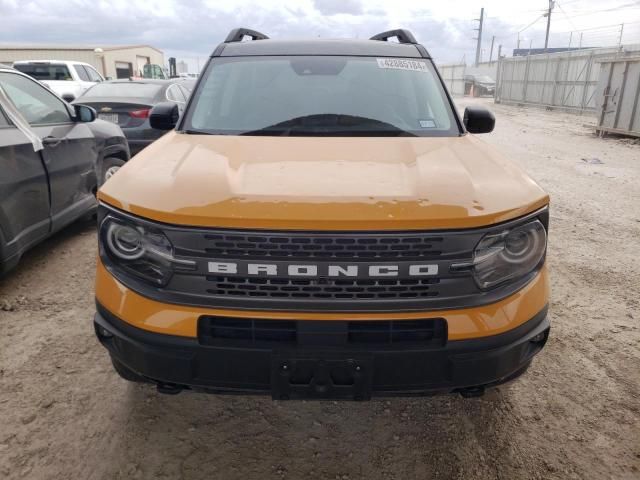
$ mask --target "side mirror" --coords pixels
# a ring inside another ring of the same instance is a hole
[[[179,117],[179,109],[177,104],[172,102],[164,102],[155,105],[151,110],[149,117],[150,124],[152,128],[160,130],[170,130],[176,127]]]
[[[96,119],[97,115],[95,110],[91,107],[85,105],[75,104],[72,106],[74,107],[75,117],[76,121],[86,123],[92,122]]]
[[[70,93],[66,93],[62,95],[62,99],[69,103],[73,102],[75,100],[76,96]]]
[[[495,116],[486,108],[478,106],[467,106],[464,112],[463,122],[468,132],[473,133],[489,133],[493,131],[495,124]]]

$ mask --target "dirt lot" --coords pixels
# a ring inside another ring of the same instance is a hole
[[[494,390],[479,399],[465,400],[456,396],[416,399],[377,400],[367,403],[273,402],[269,399],[187,394],[163,397],[149,387],[128,384],[117,377],[92,331],[95,230],[90,224],[76,225],[32,251],[9,277],[0,283],[0,479],[129,479],[133,478],[254,479],[276,478],[377,479],[639,479],[640,467],[640,142],[596,138],[582,125],[587,118],[494,105],[498,121],[495,134],[484,137],[523,165],[552,195],[550,255],[553,289],[551,306],[552,334],[547,347],[524,378],[512,385]]]

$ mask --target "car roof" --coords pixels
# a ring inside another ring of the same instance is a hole
[[[162,86],[168,86],[174,83],[182,83],[182,79],[146,79],[118,79],[101,82],[99,83],[106,84],[154,84]]]
[[[410,31],[405,29],[390,30],[376,34],[367,40],[363,39],[313,39],[291,40],[273,40],[263,33],[243,27],[231,30],[225,40],[212,53],[212,57],[221,56],[225,57],[242,56],[313,55],[396,57],[407,58],[431,58],[424,46],[420,45]],[[398,41],[390,41],[393,37]],[[246,42],[247,37],[252,40]]]
[[[361,56],[418,58],[425,58],[416,44],[404,44],[375,40],[349,39],[324,39],[302,40],[277,40],[266,39],[260,40],[224,43],[213,53],[223,57],[238,56],[314,55]]]
[[[66,65],[77,64],[85,65],[93,67],[91,64],[85,62],[77,61],[60,60],[42,59],[37,59],[35,60],[24,60],[14,61],[13,64],[19,64],[17,65],[24,64],[62,64]]]

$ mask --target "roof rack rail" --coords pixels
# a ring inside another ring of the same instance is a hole
[[[419,44],[418,43],[413,35],[409,30],[403,29],[392,30],[383,32],[375,35],[370,38],[370,40],[386,41],[390,38],[397,38],[400,44],[406,44]]]
[[[223,43],[241,42],[245,36],[251,37],[252,40],[260,40],[269,39],[268,36],[257,31],[245,28],[237,28],[230,31],[230,32]]]

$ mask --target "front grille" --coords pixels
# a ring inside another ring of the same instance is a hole
[[[444,237],[436,235],[412,234],[395,235],[365,234],[333,234],[272,233],[261,235],[254,233],[220,233],[202,233],[202,254],[216,258],[246,258],[265,259],[270,258],[289,259],[293,258],[304,259],[383,259],[387,260],[400,259],[415,259],[436,258],[442,255]]]
[[[302,231],[208,228],[161,224],[113,210],[115,217],[129,216],[133,222],[153,231],[162,231],[172,244],[176,264],[169,281],[160,288],[131,275],[117,266],[107,265],[124,285],[148,298],[172,304],[247,311],[368,312],[429,311],[464,308],[496,302],[518,291],[538,273],[485,292],[478,287],[471,268],[474,249],[485,235],[493,234],[525,221],[525,217],[507,223],[479,228],[438,231]],[[545,222],[546,210],[529,216],[538,215]],[[103,207],[102,215],[109,214],[109,208]]]
[[[318,280],[283,278],[218,276],[206,276],[207,280],[212,283],[206,292],[213,295],[248,297],[259,297],[289,299],[341,299],[345,300],[354,299],[369,299],[373,300],[382,299],[424,298],[435,297],[439,295],[438,286],[440,279],[393,279],[367,280],[363,279],[345,280],[323,278]]]
[[[165,227],[164,231],[174,247],[176,257],[196,262],[197,266],[192,272],[182,271],[175,273],[163,292],[175,303],[187,303],[224,308],[319,311],[381,311],[420,310],[465,305],[458,299],[471,299],[480,293],[470,271],[451,270],[451,265],[471,261],[474,247],[485,233],[481,230],[439,232],[322,232],[235,230]],[[438,274],[410,276],[409,265],[436,265]],[[313,276],[289,275],[288,267],[292,265],[317,267],[318,274]],[[399,270],[395,276],[368,275],[371,265],[393,266]],[[248,264],[267,264],[277,267],[275,273],[249,274]],[[358,267],[355,275],[329,275],[329,265]],[[233,265],[236,271],[222,272],[210,270],[209,263]]]
[[[402,345],[407,344],[438,347],[445,346],[447,339],[447,324],[443,318],[408,320],[372,321],[309,321],[252,319],[229,317],[201,316],[198,323],[198,338],[200,343],[206,345],[229,346],[240,345],[292,345],[301,344],[317,346],[349,346],[358,347]]]

